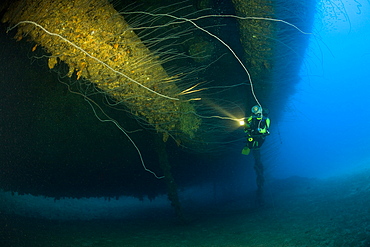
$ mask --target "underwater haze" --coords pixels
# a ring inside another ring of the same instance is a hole
[[[297,86],[297,93],[290,98],[290,107],[285,111],[283,119],[279,122],[274,134],[278,134],[278,157],[272,173],[278,177],[300,176],[307,177],[326,177],[338,174],[342,174],[363,166],[368,166],[370,145],[370,135],[366,128],[370,122],[369,98],[370,86],[369,72],[370,49],[368,43],[370,28],[370,1],[324,1],[327,9],[321,10],[324,18],[319,14],[315,21],[314,34],[311,40],[301,72],[302,79]]]
[[[72,116],[68,119],[57,119],[61,123],[70,123],[71,128],[60,127],[61,135],[50,135],[49,149],[40,155],[40,161],[52,161],[59,164],[55,157],[61,153],[72,163],[60,164],[62,173],[56,179],[56,186],[50,189],[46,185],[55,182],[48,174],[59,170],[44,170],[50,164],[46,162],[34,168],[27,158],[34,156],[31,149],[21,150],[25,168],[13,177],[19,179],[19,188],[7,187],[4,181],[0,182],[5,188],[0,188],[0,247],[31,247],[35,246],[78,247],[84,246],[99,247],[193,247],[319,247],[323,246],[336,247],[343,246],[370,247],[370,133],[366,128],[370,123],[370,45],[370,0],[320,0],[317,5],[312,34],[307,34],[309,41],[299,73],[300,79],[284,105],[266,105],[271,109],[280,109],[279,116],[272,112],[270,133],[261,149],[261,154],[265,177],[262,200],[256,197],[256,179],[253,156],[240,154],[245,144],[242,127],[229,134],[240,136],[240,140],[230,145],[230,149],[215,158],[208,154],[189,154],[189,157],[199,157],[199,160],[191,159],[170,145],[169,157],[181,157],[173,167],[183,219],[174,213],[175,205],[168,200],[164,180],[159,180],[144,170],[132,145],[120,131],[114,132],[116,127],[103,123],[104,134],[94,123],[99,122],[91,113],[90,107],[74,108],[66,103],[56,114],[66,112]],[[143,150],[143,156],[149,167],[156,164],[157,157],[154,150]],[[146,136],[144,131],[139,132],[138,147],[151,147],[151,136]],[[57,83],[49,91],[63,90],[62,101],[72,96],[62,85]],[[32,135],[49,140],[50,129],[44,129]],[[62,146],[67,146],[75,136],[76,142],[71,149],[57,150]],[[0,126],[0,138],[5,138],[7,122]],[[123,161],[120,152],[133,154],[134,158],[130,157]],[[0,114],[4,114],[7,103],[3,99]],[[0,153],[4,158],[8,149],[4,145]],[[130,165],[128,169],[117,169],[122,163]],[[43,146],[35,139],[29,146]],[[193,1],[200,6],[212,1]],[[89,153],[87,157],[79,156],[81,150]],[[27,134],[28,125],[18,131]],[[14,141],[15,150],[23,145]],[[59,192],[70,196],[51,196]],[[107,150],[99,149],[99,143],[105,145]],[[213,0],[218,4],[232,1]],[[54,82],[55,77],[49,75],[48,80]],[[22,191],[29,189],[30,193],[21,193],[15,189]],[[245,79],[245,74],[233,76]],[[11,109],[21,109],[17,103]],[[61,140],[57,140],[56,136],[66,136]],[[90,180],[86,174],[96,175]],[[236,69],[234,64],[225,69]],[[235,36],[233,42],[239,41],[239,36]],[[17,45],[8,40],[13,48]],[[49,119],[46,113],[41,118]],[[49,97],[45,103],[53,102]],[[60,107],[54,105],[53,112]],[[89,150],[92,145],[98,148]],[[2,170],[3,175],[10,171]],[[111,194],[103,196],[108,190]]]

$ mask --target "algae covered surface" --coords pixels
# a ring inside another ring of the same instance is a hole
[[[35,43],[32,51],[37,50],[39,46],[50,54],[48,61],[48,66],[51,70],[59,63],[64,62],[69,66],[68,77],[75,75],[77,80],[85,81],[87,80],[118,103],[123,103],[135,117],[152,125],[157,131],[163,133],[168,139],[168,132],[181,133],[193,138],[200,124],[200,119],[189,112],[194,112],[194,108],[186,98],[180,96],[182,90],[175,83],[178,79],[168,75],[163,67],[158,54],[149,50],[121,15],[114,9],[112,4],[105,0],[83,1],[35,1],[17,1],[8,8],[1,21],[10,24],[10,30],[17,29],[15,39],[19,41],[26,37]],[[185,113],[179,111],[185,109]]]

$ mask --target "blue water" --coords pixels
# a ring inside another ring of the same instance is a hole
[[[306,54],[306,58],[301,71],[302,78],[297,87],[297,92],[290,98],[288,107],[278,127],[280,143],[274,144],[272,148],[278,146],[279,152],[273,174],[279,177],[286,177],[294,175],[314,177],[325,177],[355,169],[370,160],[369,151],[370,143],[367,127],[370,122],[369,100],[370,84],[368,73],[369,69],[370,49],[367,41],[370,28],[370,1],[333,1],[342,9],[332,9],[332,5],[326,5],[327,9],[322,13],[318,13],[314,28],[314,32]]]
[[[63,198],[59,200],[49,197],[16,194],[0,191],[1,222],[5,230],[1,232],[1,244],[12,246],[290,246],[370,246],[369,218],[368,214],[370,191],[368,183],[370,163],[370,136],[366,126],[370,124],[369,97],[370,88],[369,69],[370,49],[367,41],[370,30],[370,1],[323,1],[318,10],[309,43],[300,72],[301,79],[296,86],[296,92],[288,98],[286,105],[282,106],[282,118],[272,120],[271,134],[262,148],[266,179],[264,207],[256,207],[254,200],[255,181],[252,157],[234,156],[225,162],[224,169],[229,170],[224,177],[215,174],[215,183],[189,185],[180,189],[179,194],[187,219],[187,224],[179,226],[174,219],[173,211],[165,195],[157,196],[153,201],[144,196],[141,200],[133,197],[100,198]],[[144,179],[139,182],[146,188]]]

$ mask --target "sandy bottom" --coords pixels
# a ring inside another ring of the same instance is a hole
[[[155,215],[146,219],[75,221],[55,221],[35,219],[8,215],[1,215],[0,246],[49,246],[68,247],[95,246],[206,246],[275,246],[297,247],[310,246],[370,246],[370,171],[348,177],[339,177],[326,180],[293,178],[271,182],[266,186],[270,188],[266,193],[266,202],[264,207],[259,208],[251,207],[247,200],[241,200],[187,212],[187,224],[177,224],[172,217]]]

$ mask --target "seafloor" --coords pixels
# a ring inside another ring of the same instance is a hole
[[[187,213],[187,222],[183,224],[178,224],[170,217],[154,215],[145,219],[73,221],[54,221],[26,218],[8,215],[1,215],[1,237],[0,246],[46,246],[70,247],[93,246],[109,247],[120,246],[242,246],[290,247],[317,246],[370,246],[370,171],[343,176],[327,179],[309,179],[295,177],[268,183],[266,194],[266,206],[252,209],[248,200],[230,201],[222,205],[216,205]]]

